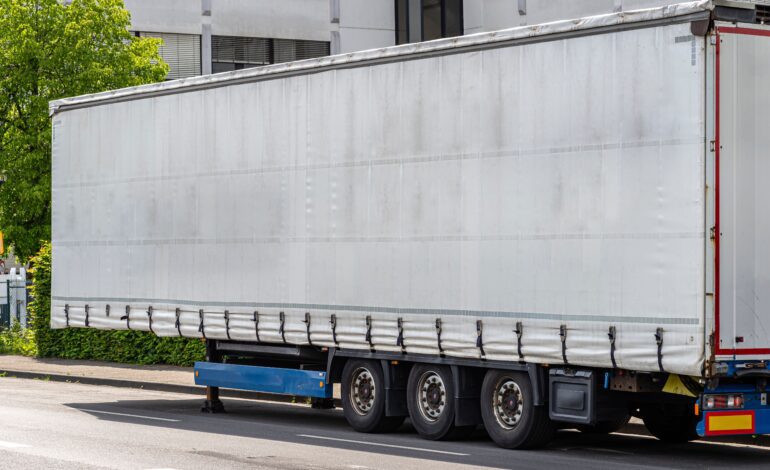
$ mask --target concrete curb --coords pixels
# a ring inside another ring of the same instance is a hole
[[[0,369],[0,373],[3,377],[74,383],[90,385],[112,386],[117,387],[196,395],[202,399],[206,396],[204,387],[195,385],[188,385],[106,378],[53,374],[5,369]],[[302,400],[291,396],[270,394],[258,392],[222,389],[219,395],[226,398],[238,398],[285,403],[294,403]],[[340,406],[339,400],[335,400],[335,405]]]

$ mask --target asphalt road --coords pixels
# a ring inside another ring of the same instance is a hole
[[[698,442],[685,445],[666,445],[646,436],[624,433],[605,436],[591,436],[563,430],[547,449],[535,451],[511,451],[498,448],[480,431],[471,440],[459,442],[433,442],[420,439],[407,423],[397,433],[382,435],[357,434],[348,428],[340,411],[313,410],[306,406],[232,399],[226,400],[227,414],[200,414],[201,400],[187,395],[113,387],[52,382],[0,377],[0,468],[54,468],[199,469],[250,468],[311,469],[344,468],[350,469],[389,468],[406,469],[491,467],[506,468],[563,468],[573,470],[584,468],[769,468],[770,448],[747,439],[746,444],[716,442]]]

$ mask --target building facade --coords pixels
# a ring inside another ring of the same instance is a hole
[[[518,26],[626,10],[659,6],[676,2],[672,0],[124,0],[132,16],[132,31],[138,36],[160,37],[163,41],[161,53],[170,66],[169,80],[335,54],[502,29]]]

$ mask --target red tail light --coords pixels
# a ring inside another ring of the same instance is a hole
[[[703,409],[706,410],[729,409],[736,409],[743,408],[744,403],[743,394],[723,394],[721,395],[705,395],[703,399]]]

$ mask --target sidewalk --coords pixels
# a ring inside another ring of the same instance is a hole
[[[89,384],[122,386],[174,392],[203,394],[204,388],[195,385],[192,368],[169,366],[143,366],[95,361],[69,360],[48,358],[42,359],[20,356],[0,355],[0,374],[22,378],[33,378],[60,381],[69,381]]]
[[[194,384],[193,368],[161,365],[136,365],[97,361],[57,359],[53,358],[34,358],[10,355],[0,355],[0,376],[82,383],[82,384],[116,386],[168,392],[194,394],[203,397],[205,393],[205,388]],[[221,389],[221,397],[256,399],[279,402],[296,402],[293,396],[279,395],[248,391]],[[335,389],[335,397],[339,398],[339,390]]]

